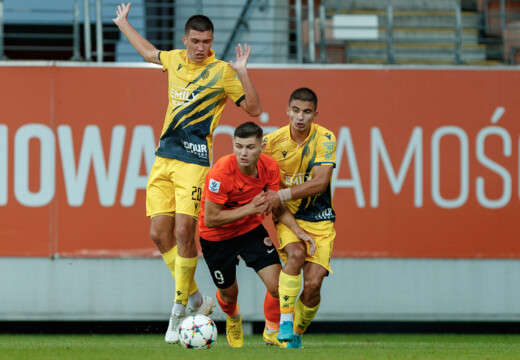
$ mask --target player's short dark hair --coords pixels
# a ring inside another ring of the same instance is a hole
[[[289,101],[289,105],[293,100],[297,100],[313,102],[315,106],[315,110],[317,109],[317,105],[318,101],[317,96],[311,89],[303,87],[298,89],[294,90],[290,97]]]
[[[192,15],[187,21],[185,25],[185,33],[186,37],[189,34],[190,30],[194,30],[200,32],[211,31],[213,34],[214,30],[213,24],[211,21],[207,16],[201,15]]]
[[[236,128],[234,132],[234,137],[237,138],[249,138],[254,137],[260,140],[261,142],[263,135],[263,131],[261,127],[255,123],[250,121],[243,123]]]

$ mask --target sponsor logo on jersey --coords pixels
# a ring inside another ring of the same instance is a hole
[[[332,151],[326,151],[325,155],[325,159],[328,160],[332,159],[333,153]]]
[[[170,94],[171,104],[175,106],[183,105],[187,105],[196,100],[200,93],[200,90],[196,90],[183,88],[173,88],[173,86],[170,90]]]
[[[284,150],[283,152],[282,150],[282,154],[284,158],[286,157],[287,153],[288,152]]]
[[[219,191],[220,185],[221,183],[213,179],[210,179],[209,185],[208,187],[211,192],[218,193]]]
[[[182,141],[185,149],[188,152],[196,155],[200,158],[206,158],[208,155],[208,149],[206,144],[197,144],[186,141]]]
[[[335,142],[325,142],[324,141],[323,146],[325,146],[327,150],[333,150],[335,145]]]
[[[325,159],[328,160],[332,159],[334,151],[335,146],[335,142],[326,142],[322,145],[326,148]],[[329,138],[330,140],[330,137]]]
[[[300,174],[288,175],[285,176],[284,183],[287,187],[299,185],[311,179],[312,178],[311,174],[301,173]]]
[[[316,214],[314,218],[317,220],[329,220],[333,218],[333,212],[332,208],[328,208],[324,210],[317,214]]]
[[[326,137],[330,140],[331,139],[331,135],[332,134],[329,133],[325,134],[325,136]]]

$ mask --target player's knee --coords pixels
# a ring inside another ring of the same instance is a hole
[[[220,292],[220,298],[224,303],[229,304],[233,304],[237,302],[238,292],[239,291],[226,291],[221,289]]]
[[[160,245],[164,243],[168,240],[168,236],[172,237],[164,231],[158,228],[153,228],[153,226],[150,230],[150,237],[152,240],[156,245]]]
[[[178,244],[187,245],[194,243],[194,231],[191,226],[182,226],[178,225],[175,232],[176,240]]]
[[[276,287],[268,288],[267,291],[269,292],[270,296],[276,299],[280,298],[279,297],[278,288],[278,286],[274,286]]]
[[[321,288],[322,283],[322,279],[314,277],[306,279],[304,279],[304,287],[308,293],[312,296],[319,296]]]
[[[299,264],[301,268],[304,264],[306,255],[306,246],[302,243],[292,243],[287,246],[286,250],[289,260]]]

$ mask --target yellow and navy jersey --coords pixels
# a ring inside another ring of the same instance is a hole
[[[289,124],[271,133],[264,136],[263,141],[266,145],[264,153],[274,158],[279,165],[281,178],[280,188],[286,188],[298,185],[313,178],[314,166],[329,165],[335,167],[336,159],[336,138],[332,132],[321,126],[313,123],[308,137],[300,146],[291,139]],[[307,198],[291,200],[286,203],[295,218],[310,222],[327,221],[335,221],[335,214],[332,203],[331,182],[329,184],[325,192]]]
[[[213,50],[204,62],[198,63],[189,61],[185,50],[161,51],[158,56],[163,66],[163,71],[168,71],[168,82],[169,86],[168,105],[159,145],[156,151],[156,155],[204,166],[210,165],[213,134],[229,96],[238,106],[244,98],[244,90],[236,73],[227,62],[216,60]]]

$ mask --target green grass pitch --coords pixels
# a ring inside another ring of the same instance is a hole
[[[51,360],[72,359],[76,360],[87,359],[123,359],[127,360],[140,359],[180,359],[185,360],[194,359],[231,360],[235,359],[258,360],[296,359],[301,360],[313,359],[334,360],[345,359],[366,360],[377,359],[386,360],[417,359],[456,359],[509,360],[520,359],[520,335],[445,335],[355,334],[304,335],[304,350],[289,350],[265,346],[260,335],[246,336],[243,349],[230,349],[224,335],[220,334],[215,346],[208,350],[185,350],[179,345],[165,344],[162,335],[149,334],[135,335],[17,335],[2,334],[0,338],[0,359]]]

